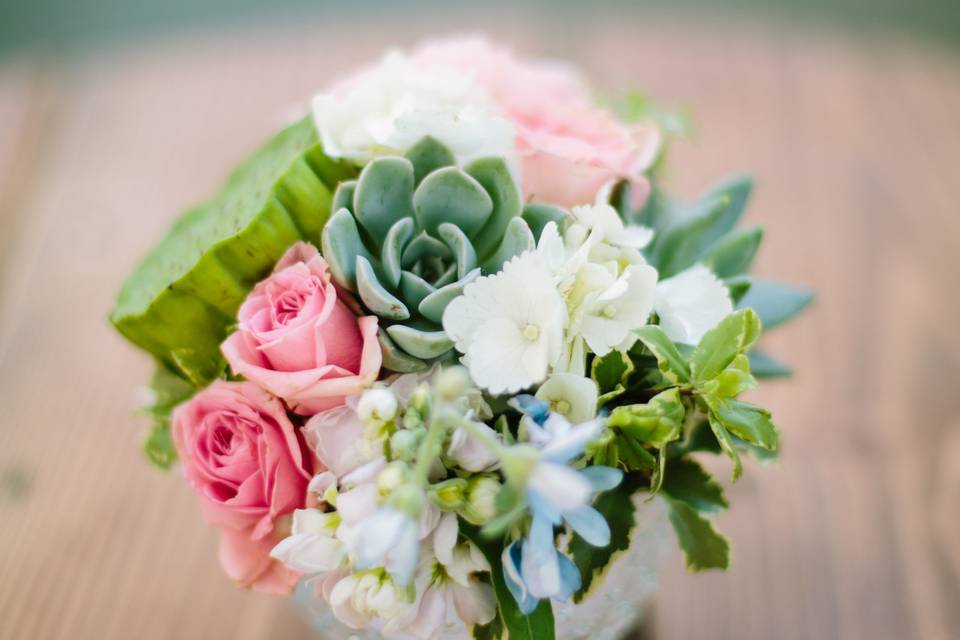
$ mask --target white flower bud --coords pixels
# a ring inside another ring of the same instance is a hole
[[[391,436],[390,443],[390,452],[393,459],[410,462],[414,459],[420,439],[415,431],[407,429],[403,429],[396,432]]]
[[[377,421],[384,422],[391,420],[397,415],[398,405],[397,397],[389,390],[382,388],[376,388],[365,391],[362,395],[357,405],[357,413],[360,419],[365,422]]]
[[[436,377],[436,389],[438,394],[444,399],[448,401],[454,401],[461,397],[472,385],[470,378],[465,368],[457,366],[445,369]]]
[[[496,497],[502,487],[501,483],[492,476],[477,476],[469,480],[466,489],[466,501],[461,514],[469,523],[480,525],[487,523],[497,515]]]

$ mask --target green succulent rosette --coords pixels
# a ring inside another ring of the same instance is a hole
[[[507,260],[534,247],[534,236],[523,217],[520,191],[504,158],[481,158],[459,167],[449,149],[430,137],[422,139],[403,156],[382,156],[367,163],[356,180],[342,182],[333,196],[333,213],[322,232],[322,250],[336,284],[354,293],[366,311],[381,318],[380,337],[386,369],[402,372],[422,370],[435,361],[453,358],[452,343],[440,325],[445,307],[471,282],[482,275],[497,272]]]

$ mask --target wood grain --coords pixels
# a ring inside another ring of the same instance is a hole
[[[749,466],[744,479],[730,490],[734,509],[719,519],[734,544],[735,566],[728,574],[687,575],[676,556],[665,567],[662,588],[644,636],[658,638],[956,638],[960,629],[960,422],[954,409],[960,362],[957,334],[960,225],[955,195],[960,157],[960,60],[904,42],[852,41],[835,33],[801,35],[749,27],[681,26],[668,20],[597,19],[589,24],[499,28],[494,15],[473,23],[533,51],[578,58],[605,86],[636,85],[696,113],[697,135],[672,152],[669,181],[691,197],[728,172],[752,171],[759,184],[748,218],[768,230],[757,270],[764,276],[805,283],[819,291],[818,305],[804,319],[765,338],[768,349],[797,367],[794,382],[767,385],[756,398],[772,408],[785,436],[785,455],[775,467]],[[217,569],[214,533],[203,526],[193,497],[174,472],[168,478],[151,470],[138,453],[145,423],[132,414],[137,384],[148,376],[148,362],[112,332],[105,320],[119,282],[178,212],[213,191],[228,170],[337,68],[368,58],[396,39],[396,25],[380,21],[325,30],[298,28],[234,31],[150,43],[68,59],[14,61],[0,65],[0,518],[0,638],[307,638],[308,630],[288,603],[237,590]],[[455,22],[443,16],[402,29],[402,43]]]

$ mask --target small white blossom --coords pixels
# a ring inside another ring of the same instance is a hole
[[[654,308],[659,318],[659,324],[670,339],[676,342],[696,345],[705,333],[733,311],[733,305],[727,288],[710,269],[702,265],[697,265],[679,274],[657,284]]]
[[[325,513],[315,509],[299,509],[294,511],[293,518],[292,534],[280,542],[271,550],[270,555],[295,571],[305,574],[315,574],[335,570],[345,565],[347,558],[347,551],[344,543],[335,536],[340,522],[340,516],[335,512]]]

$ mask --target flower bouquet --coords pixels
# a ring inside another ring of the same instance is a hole
[[[111,319],[120,332],[156,359],[147,454],[161,468],[178,461],[209,522],[221,530],[220,560],[226,573],[244,586],[283,595],[294,590],[323,605],[346,627],[388,637],[573,638],[573,627],[555,625],[554,610],[588,602],[614,564],[631,562],[629,551],[653,542],[633,532],[652,499],[670,519],[690,570],[728,567],[728,543],[706,516],[729,505],[721,487],[696,460],[703,454],[727,455],[736,481],[744,453],[766,460],[776,455],[778,436],[768,411],[737,398],[761,377],[786,375],[789,370],[755,348],[763,323],[771,327],[803,309],[811,297],[800,289],[753,280],[747,273],[762,237],[760,228],[736,229],[750,192],[749,180],[731,180],[690,204],[666,196],[657,178],[677,118],[634,96],[623,114],[598,104],[575,70],[561,64],[523,60],[480,39],[431,42],[348,75],[314,98],[310,115],[282,130],[233,173],[218,196],[185,214],[126,281]],[[630,591],[614,595],[636,615]],[[623,630],[610,618],[596,622]]]

